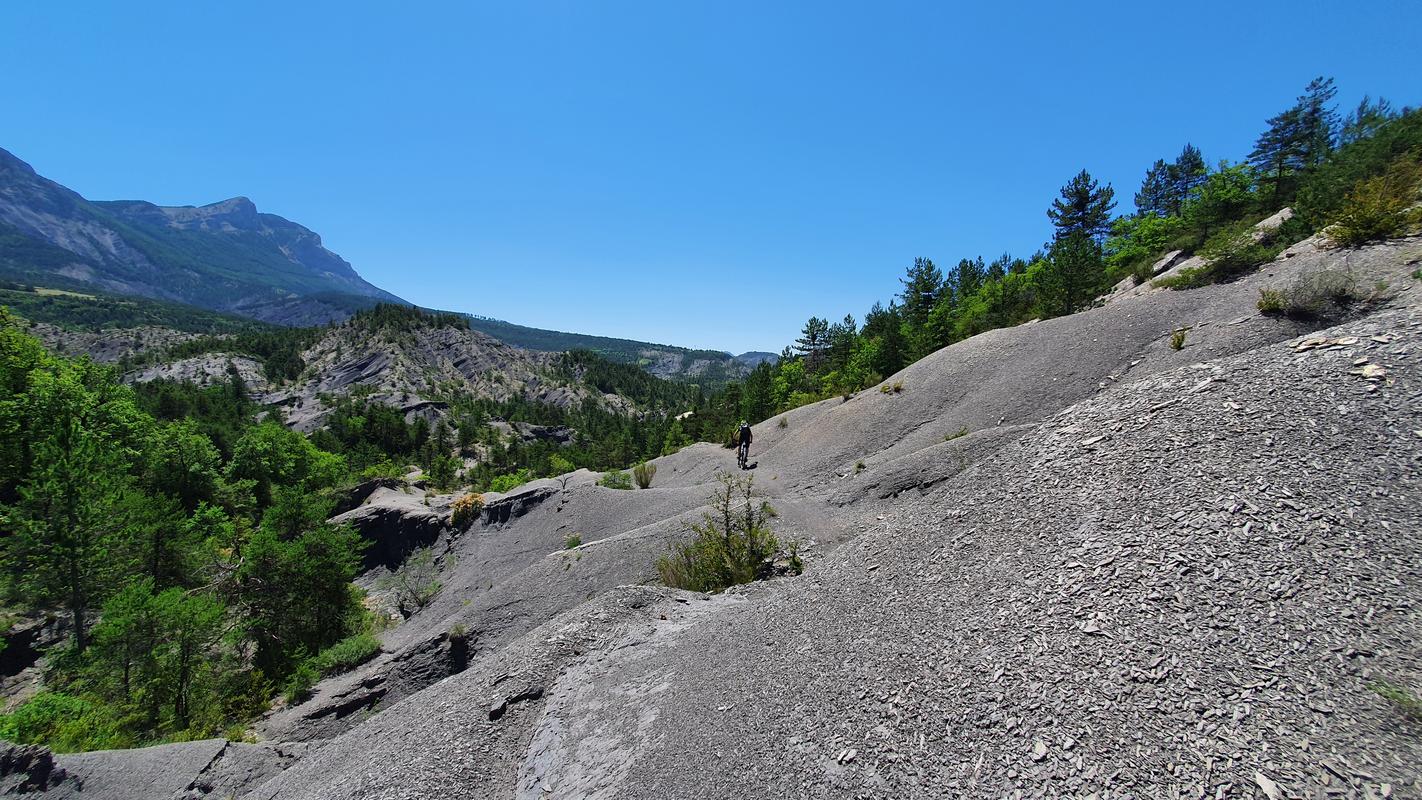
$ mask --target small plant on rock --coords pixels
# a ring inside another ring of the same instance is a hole
[[[457,674],[468,667],[471,635],[467,627],[460,622],[450,627],[447,633],[447,639],[449,646],[449,664],[451,674]]]
[[[574,549],[578,547],[582,544],[582,539],[580,535],[575,533],[567,537],[565,541],[565,549],[568,550]]]
[[[781,429],[788,428],[788,417],[782,416],[777,423],[777,427]]]
[[[1415,721],[1422,722],[1422,700],[1404,688],[1381,680],[1366,685],[1368,689],[1394,704],[1402,713]]]
[[[441,582],[437,580],[438,568],[433,548],[425,547],[414,551],[396,571],[379,582],[381,589],[391,592],[396,608],[402,616],[406,617],[428,606],[442,588]]]
[[[1284,293],[1275,289],[1263,288],[1260,292],[1260,298],[1257,303],[1258,310],[1265,315],[1282,315],[1287,307],[1287,301]]]
[[[308,661],[304,661],[296,667],[288,678],[283,688],[284,697],[288,705],[295,705],[309,698],[313,687],[320,677],[313,665]]]
[[[605,474],[598,482],[599,485],[608,488],[622,490],[631,490],[633,487],[632,479],[627,472],[620,470],[614,470]]]
[[[481,514],[484,506],[484,496],[479,493],[469,493],[457,498],[451,505],[452,515],[451,522],[457,528],[462,528],[476,521]]]
[[[374,657],[381,649],[379,641],[370,633],[361,633],[347,638],[327,648],[308,661],[321,677],[349,672]]]
[[[648,462],[642,462],[633,467],[632,473],[638,488],[646,490],[651,487],[657,469],[656,465]]]
[[[521,469],[512,473],[508,473],[495,476],[490,482],[488,490],[499,493],[507,493],[533,479],[529,469]]]
[[[1170,347],[1176,351],[1183,349],[1185,342],[1188,329],[1182,328],[1173,331],[1170,341]]]
[[[744,479],[721,473],[718,477],[720,486],[709,502],[712,508],[700,522],[688,526],[695,537],[689,542],[674,546],[672,552],[658,561],[657,568],[664,583],[671,587],[703,592],[716,592],[731,586],[771,577],[777,572],[776,558],[780,545],[770,527],[770,521],[775,515],[769,503],[754,496],[754,476]],[[793,549],[787,572],[796,573],[800,567],[798,556]]]
[[[966,425],[961,427],[958,431],[951,433],[945,435],[945,441],[951,441],[968,435],[970,431]]]
[[[1282,289],[1262,289],[1259,305],[1261,312],[1280,315],[1299,320],[1314,320],[1334,318],[1342,315],[1350,305],[1369,299],[1358,287],[1355,276],[1347,272],[1332,270],[1319,270],[1301,274],[1294,282]]]

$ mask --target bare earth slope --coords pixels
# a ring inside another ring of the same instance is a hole
[[[1153,797],[1422,796],[1422,727],[1367,687],[1377,681],[1422,688],[1420,547],[1422,435],[1422,293],[1410,275],[1422,258],[1420,238],[1341,254],[1304,247],[1242,281],[1190,292],[1146,292],[1079,315],[987,334],[945,349],[889,380],[904,390],[826,401],[756,426],[756,483],[782,512],[777,529],[809,544],[807,574],[734,590],[711,600],[661,589],[613,587],[652,579],[651,564],[703,502],[715,470],[733,467],[731,451],[700,444],[658,461],[656,489],[626,493],[600,489],[586,472],[497,497],[474,525],[425,528],[448,552],[440,600],[385,636],[386,654],[360,671],[320,685],[311,704],[278,713],[260,729],[266,738],[311,740],[305,755],[275,778],[242,783],[257,798],[693,798],[1042,796]],[[1331,329],[1257,316],[1257,290],[1321,268],[1353,270],[1365,287],[1386,279],[1392,298]],[[475,642],[466,669],[449,668],[448,628],[466,624]],[[446,520],[450,498],[434,498],[413,511]],[[373,497],[370,520],[409,500]],[[1169,348],[1170,331],[1190,326],[1183,351]],[[568,531],[579,532],[583,546],[562,550]]]

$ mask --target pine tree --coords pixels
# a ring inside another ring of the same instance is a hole
[[[1105,275],[1102,245],[1083,231],[1074,231],[1054,242],[1046,266],[1038,278],[1042,313],[1048,317],[1073,313],[1087,300],[1091,298],[1100,286]]]
[[[1166,197],[1166,213],[1172,215],[1180,215],[1184,205],[1195,193],[1208,177],[1208,168],[1199,149],[1187,143],[1177,158],[1168,168],[1169,190]]]
[[[943,290],[944,276],[929,258],[916,258],[905,278],[900,280],[903,285],[901,310],[904,318],[911,327],[919,327],[926,321],[929,314],[938,301]]]
[[[795,344],[796,352],[805,359],[807,371],[814,375],[822,365],[829,344],[830,327],[828,321],[812,316],[807,322]]]
[[[1097,240],[1109,231],[1111,211],[1115,208],[1114,191],[1110,185],[1102,186],[1084,169],[1061,188],[1061,198],[1054,200],[1047,213],[1056,228],[1055,240],[1059,240],[1078,233]]]
[[[892,301],[887,309],[877,302],[866,315],[861,335],[865,339],[872,340],[877,343],[873,360],[869,363],[873,371],[882,377],[886,377],[897,372],[905,366],[907,355],[907,345],[904,339],[901,309]]]
[[[1163,159],[1158,159],[1147,172],[1140,189],[1136,194],[1134,200],[1138,213],[1142,215],[1152,214],[1162,216],[1172,213],[1170,209],[1170,194],[1173,188],[1173,177],[1170,165]]]
[[[827,371],[842,370],[847,364],[853,352],[858,330],[857,323],[853,315],[846,315],[843,320],[830,326],[828,336]]]
[[[959,304],[976,295],[981,288],[987,275],[987,269],[984,261],[981,256],[974,259],[961,259],[955,270],[955,295]]]
[[[1338,125],[1338,115],[1328,105],[1336,94],[1333,79],[1320,77],[1311,81],[1294,105],[1266,121],[1268,127],[1258,138],[1248,160],[1265,175],[1270,187],[1270,196],[1276,205],[1291,198],[1296,184],[1293,176],[1300,171],[1320,164],[1332,150]]]
[[[1011,269],[1013,261],[1009,253],[1004,253],[988,265],[987,270],[987,280],[995,282],[1003,280]]]
[[[1303,168],[1310,168],[1322,163],[1333,150],[1339,125],[1338,113],[1329,105],[1337,94],[1332,78],[1317,77],[1307,86],[1304,95],[1299,98],[1301,145],[1300,149]]]
[[[1371,137],[1384,124],[1397,116],[1390,103],[1384,98],[1380,98],[1375,102],[1365,94],[1356,109],[1343,119],[1340,129],[1339,138],[1339,147]]]

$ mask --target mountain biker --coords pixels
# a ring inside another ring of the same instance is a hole
[[[742,469],[746,469],[748,460],[750,446],[753,438],[751,427],[747,421],[741,421],[738,433],[738,464]]]

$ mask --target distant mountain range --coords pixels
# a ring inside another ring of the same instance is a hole
[[[347,261],[323,247],[319,235],[280,216],[260,212],[250,200],[240,197],[201,207],[164,207],[141,201],[92,201],[42,176],[9,152],[0,149],[0,275],[11,279],[89,288],[179,302],[281,324],[313,324],[346,317],[353,309],[379,301],[404,302],[362,279]]]
[[[0,148],[0,278],[11,283],[32,319],[91,328],[98,324],[122,328],[116,317],[134,316],[135,308],[116,310],[105,294],[147,298],[287,326],[312,326],[345,319],[358,310],[381,302],[410,303],[364,280],[347,261],[323,246],[319,234],[282,217],[262,212],[245,196],[203,206],[165,207],[142,201],[92,201],[45,177],[8,151]],[[586,348],[621,363],[635,363],[660,376],[715,382],[733,378],[776,356],[766,353],[733,354],[614,338],[546,330],[470,315],[471,327],[517,347],[550,353]],[[215,322],[219,318],[179,314],[162,306],[145,306],[147,324],[163,324],[162,318],[182,319],[186,331],[194,319]],[[27,293],[30,286],[94,294],[93,303],[71,296],[52,301]],[[104,313],[86,317],[86,305]]]

